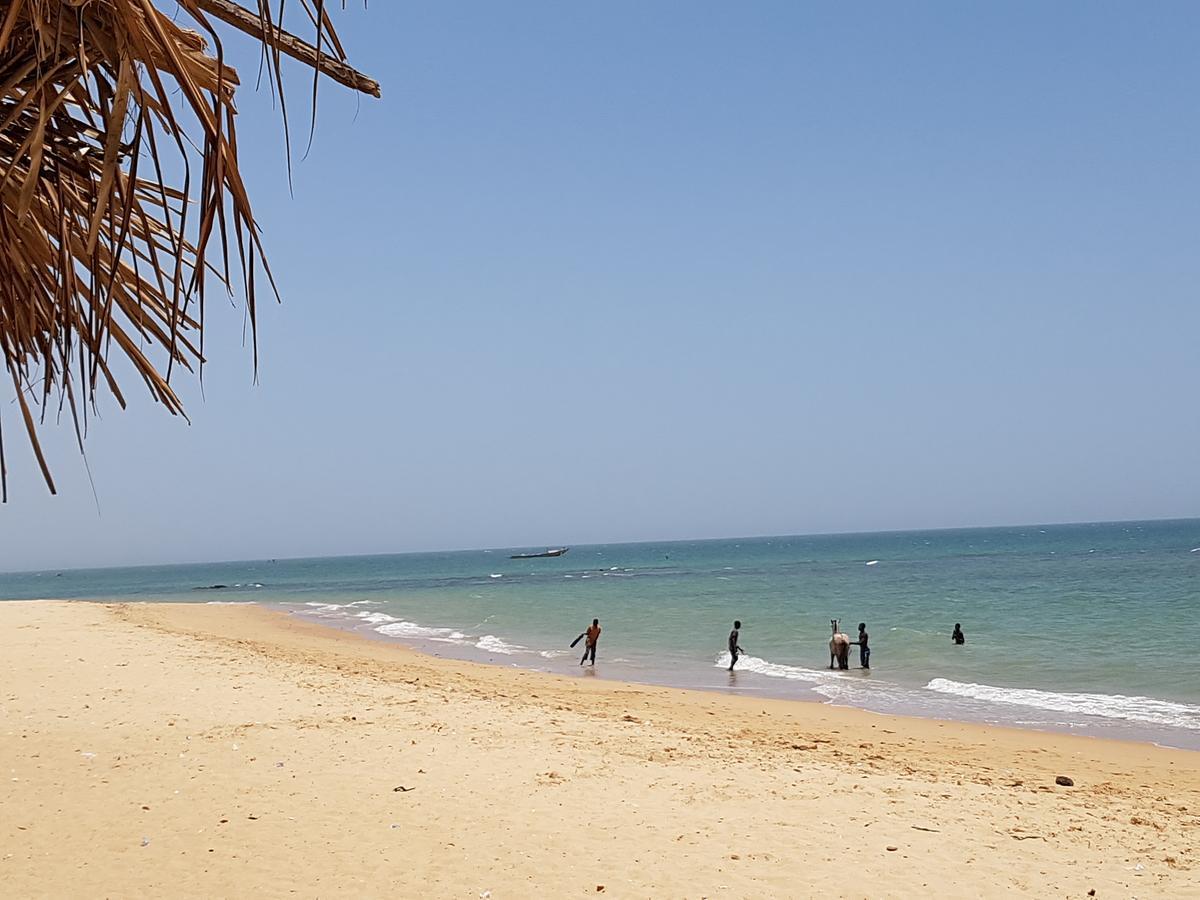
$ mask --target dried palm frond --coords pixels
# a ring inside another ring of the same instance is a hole
[[[51,493],[56,490],[38,440],[34,408],[68,410],[81,448],[89,409],[103,383],[123,409],[126,400],[108,360],[112,349],[127,359],[154,397],[174,415],[184,412],[170,381],[175,365],[191,371],[202,363],[206,286],[213,282],[229,293],[240,285],[252,329],[256,319],[256,285],[261,277],[274,290],[247,191],[239,172],[233,99],[239,76],[225,61],[219,28],[245,32],[261,42],[267,69],[282,102],[282,55],[302,60],[319,74],[378,97],[379,85],[349,67],[322,0],[297,0],[315,31],[315,47],[282,30],[285,1],[258,0],[255,11],[223,0],[0,0],[0,348],[30,443]],[[0,494],[7,500],[7,472],[0,432]]]

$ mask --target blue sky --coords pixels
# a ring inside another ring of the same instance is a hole
[[[719,536],[1198,515],[1200,275],[1200,123],[1196,115],[1200,8],[1186,3],[618,3],[356,4],[336,17],[355,63],[384,83],[384,100],[359,99],[330,84],[321,93],[315,148],[286,182],[279,120],[266,89],[240,97],[243,162],[285,303],[262,310],[260,384],[253,385],[239,306],[211,310],[204,394],[181,382],[192,424],[168,416],[129,382],[127,413],[104,401],[86,446],[99,506],[67,425],[44,431],[60,495],[45,493],[9,402],[0,407],[10,462],[10,503],[0,511],[0,569]],[[293,122],[305,122],[306,74],[290,72]],[[256,59],[243,41],[232,44],[234,59],[252,85]]]

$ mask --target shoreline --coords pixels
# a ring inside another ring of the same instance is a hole
[[[8,636],[1,747],[13,773],[0,784],[0,802],[13,811],[0,872],[19,895],[147,891],[174,895],[393,892],[454,896],[604,893],[620,896],[782,896],[820,892],[837,896],[1044,895],[1049,878],[1064,896],[1176,896],[1200,889],[1195,839],[1200,835],[1200,759],[1195,753],[1109,739],[884,715],[843,707],[561,676],[430,656],[253,605],[9,601],[0,605],[0,625]],[[1057,774],[1074,778],[1073,788],[1055,785]]]
[[[1152,741],[1054,729],[1045,729],[971,720],[886,712],[842,704],[818,697],[789,696],[764,690],[699,687],[623,678],[602,674],[602,668],[583,666],[564,672],[522,665],[482,652],[472,655],[453,655],[434,652],[432,642],[395,637],[359,627],[347,627],[320,621],[297,612],[267,603],[250,602],[224,603],[217,601],[203,605],[252,606],[313,627],[317,634],[346,635],[352,640],[395,648],[428,660],[473,667],[480,666],[506,672],[526,672],[574,684],[590,684],[592,680],[619,690],[660,689],[685,695],[695,694],[738,699],[754,703],[782,704],[785,708],[792,704],[846,712],[856,716],[879,717],[886,720],[913,721],[943,726],[947,725],[1030,734],[1054,735],[1067,738],[1108,742],[1131,747],[1147,746],[1178,753],[1199,754],[1196,749],[1158,744]],[[1200,767],[1200,755],[1195,760]]]
[[[538,672],[568,678],[587,676],[617,683],[705,692],[722,696],[739,696],[805,703],[926,721],[966,723],[1046,734],[1068,735],[1125,742],[1200,753],[1200,733],[1179,727],[1171,728],[1117,719],[1096,718],[1084,724],[1024,719],[1012,722],[989,718],[986,711],[960,698],[953,712],[901,703],[887,709],[858,704],[819,692],[819,683],[766,677],[751,669],[739,669],[736,674],[743,678],[742,685],[714,683],[723,670],[716,665],[692,669],[689,676],[679,677],[679,668],[633,668],[625,658],[605,659],[602,668],[577,667],[569,663],[577,651],[571,650],[533,661],[533,651],[521,647],[518,654],[498,652],[469,643],[455,643],[417,635],[384,634],[373,621],[326,614],[290,601],[205,601],[209,605],[256,605],[334,631],[405,648],[435,658]],[[868,692],[889,686],[912,696],[917,687],[893,682],[885,676],[864,673],[852,663],[850,670],[811,670],[812,674],[829,680],[825,683],[854,691],[864,686]],[[882,697],[860,692],[857,699],[880,703]],[[999,705],[1006,710],[1020,707]],[[936,698],[946,704],[946,696]],[[1045,711],[1033,709],[1029,715]]]
[[[1038,724],[1014,724],[973,718],[878,710],[839,702],[819,695],[803,696],[784,691],[768,683],[760,691],[750,687],[730,688],[607,675],[592,667],[568,667],[565,671],[522,664],[477,648],[471,653],[472,646],[458,647],[460,654],[438,652],[444,645],[428,639],[400,637],[381,633],[351,619],[326,619],[307,612],[289,601],[253,600],[221,601],[132,601],[123,599],[46,597],[35,599],[0,602],[20,604],[93,604],[105,607],[164,609],[176,608],[209,607],[259,610],[271,617],[308,626],[317,635],[391,648],[430,661],[485,667],[505,672],[524,672],[573,683],[589,684],[592,679],[614,687],[634,690],[651,688],[776,704],[796,704],[896,720],[978,728],[987,731],[1009,731],[1033,736],[1040,735],[1114,743],[1134,747],[1146,747],[1188,754],[1200,754],[1200,748],[1163,743],[1144,736],[1123,736],[1065,726],[1045,726]],[[172,620],[170,615],[162,615],[162,621]]]
[[[1188,632],[1200,627],[1200,608],[1192,602],[1198,535],[1191,526],[1135,523],[1118,526],[985,529],[955,537],[943,532],[914,532],[902,540],[893,535],[594,546],[567,560],[509,561],[478,552],[244,564],[221,563],[106,570],[57,578],[0,576],[5,596],[76,598],[106,601],[255,602],[286,608],[350,629],[376,629],[426,652],[563,673],[576,668],[566,644],[597,614],[605,628],[600,650],[603,677],[624,681],[798,699],[946,721],[974,721],[1055,733],[1084,734],[1200,751],[1200,661],[1161,651],[1149,630],[1127,626],[1150,615]],[[875,659],[872,673],[828,671],[828,621],[834,615],[871,626]],[[745,619],[749,654],[739,661],[736,680],[726,678],[725,640],[732,618]],[[951,625],[965,617],[967,645],[950,646]]]

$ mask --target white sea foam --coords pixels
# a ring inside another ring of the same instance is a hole
[[[880,560],[870,560],[872,561],[868,561],[864,564],[867,566],[874,566],[878,564]]]
[[[1200,730],[1200,706],[1137,696],[1131,696],[1085,693],[1064,693],[1031,689],[1018,689],[971,683],[963,683],[936,677],[926,685],[926,689],[939,693],[993,702],[1067,713]]]
[[[335,613],[340,610],[348,608],[350,604],[324,603],[311,601],[304,604],[304,605],[311,608],[314,613]]]
[[[369,624],[378,625],[399,621],[396,617],[380,612],[360,611],[356,613],[356,618],[363,619]]]
[[[884,699],[885,690],[888,699],[894,700],[897,696],[895,686],[889,683],[874,682],[867,679],[853,676],[838,676],[831,674],[811,689],[816,693],[825,697],[832,703],[849,706],[868,706],[873,701]]]
[[[488,576],[494,579],[502,578],[504,574],[500,573],[493,573]]]
[[[540,656],[547,659],[554,659],[566,656],[573,656],[574,652],[570,650],[560,650],[547,650],[539,651]]]
[[[429,627],[406,621],[394,621],[389,623],[380,625],[374,629],[378,633],[393,637],[435,639],[447,639],[458,633],[449,628]]]
[[[753,672],[761,675],[815,683],[826,679],[831,676],[815,670],[769,662],[757,657],[742,654],[737,661],[736,670]],[[719,654],[714,663],[715,667],[728,669],[730,661],[730,655],[727,651]]]
[[[475,644],[476,648],[490,652],[508,655],[513,655],[521,652],[525,652],[525,648],[515,645],[511,645],[493,635],[484,635]]]

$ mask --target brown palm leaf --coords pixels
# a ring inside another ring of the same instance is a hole
[[[322,0],[298,0],[317,37],[314,47],[282,29],[286,0],[259,0],[254,11],[227,0],[0,0],[0,349],[30,443],[51,493],[55,488],[37,437],[37,419],[53,407],[69,410],[81,449],[88,412],[102,383],[124,408],[126,399],[108,362],[113,349],[126,358],[155,399],[174,415],[184,412],[170,381],[176,365],[192,371],[202,364],[206,287],[216,284],[231,294],[240,283],[252,327],[256,318],[256,285],[263,279],[275,291],[247,192],[239,172],[234,103],[238,74],[225,63],[220,31],[238,30],[260,41],[273,84],[282,99],[281,57],[287,55],[313,67],[314,84],[321,73],[359,91],[379,96],[379,84],[350,68]],[[7,472],[0,432],[0,495],[7,500]]]

